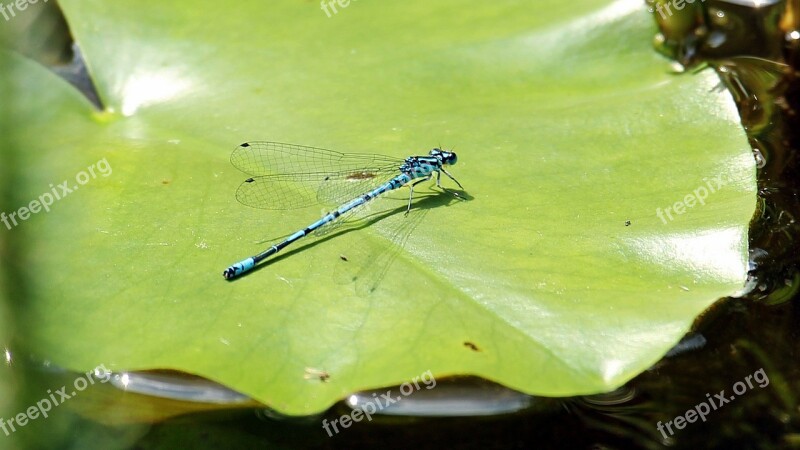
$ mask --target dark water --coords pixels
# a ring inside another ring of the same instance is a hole
[[[319,430],[322,418],[331,420],[346,411],[344,404],[336,406],[324,416],[302,419],[279,419],[252,408],[204,410],[153,424],[135,420],[181,409],[168,401],[144,401],[133,394],[120,402],[120,392],[106,385],[74,403],[69,413],[61,411],[46,423],[31,424],[18,437],[19,446],[35,448],[416,448],[800,448],[798,345],[800,341],[798,242],[800,203],[797,180],[800,89],[795,71],[800,69],[800,34],[795,35],[800,17],[800,2],[763,2],[759,8],[748,2],[698,1],[694,6],[666,19],[653,12],[664,33],[656,39],[658,49],[691,69],[707,63],[714,67],[736,100],[759,165],[758,178],[760,208],[750,230],[752,291],[743,298],[723,299],[697,319],[693,331],[672,354],[615,392],[596,396],[561,399],[538,399],[525,412],[485,418],[377,418],[367,425],[353,427],[331,438]],[[26,386],[41,397],[41,386],[58,386],[73,381],[76,375],[41,370],[38,364],[17,363],[15,384],[25,398]],[[63,68],[79,85],[83,78]],[[37,400],[33,398],[19,401],[26,406]],[[62,51],[69,35],[56,48]]]

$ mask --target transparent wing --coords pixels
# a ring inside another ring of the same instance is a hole
[[[318,204],[337,205],[354,198],[386,182],[397,174],[403,160],[378,155],[360,154],[346,154],[317,148],[268,142],[253,142],[242,144],[232,153],[231,162],[238,169],[253,176],[240,185],[235,196],[242,204],[256,208],[277,210],[302,208]]]
[[[352,179],[350,173],[325,175],[307,174],[293,174],[271,175],[253,177],[246,180],[240,185],[236,193],[237,200],[244,205],[262,209],[275,210],[298,209],[320,204],[331,206],[338,206],[363,194],[389,181],[394,173],[390,171],[374,172],[367,178]],[[367,172],[361,171],[361,176]]]
[[[316,187],[311,183],[319,181],[310,176],[306,183],[296,174],[287,174],[285,175],[273,175],[252,177],[244,181],[239,187],[236,193],[237,200],[244,205],[257,208],[275,210],[294,209],[306,207],[316,204]]]
[[[338,205],[350,200],[371,190],[387,182],[393,177],[401,173],[396,169],[392,171],[382,171],[370,172],[364,171],[353,173],[336,173],[326,177],[319,185],[317,192],[317,201],[322,204]]]
[[[396,171],[404,160],[381,155],[352,153],[348,154],[312,147],[272,142],[255,141],[242,144],[234,150],[231,156],[231,162],[233,166],[249,175],[254,176],[285,174],[322,174],[341,173],[380,169]]]

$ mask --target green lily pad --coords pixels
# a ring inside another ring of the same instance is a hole
[[[756,202],[755,165],[731,97],[718,89],[714,72],[677,77],[649,45],[655,27],[640,1],[497,2],[469,5],[459,1],[351,2],[329,18],[316,2],[244,0],[233,5],[210,1],[143,3],[134,1],[64,0],[61,4],[108,111],[97,113],[72,87],[38,65],[12,57],[21,98],[16,107],[19,149],[13,209],[49,193],[66,196],[6,232],[24,251],[15,266],[27,296],[17,319],[34,354],[82,372],[102,364],[111,370],[176,369],[217,380],[287,414],[314,414],[355,390],[402,383],[430,370],[437,377],[471,373],[531,394],[558,396],[595,393],[615,388],[654,363],[687,331],[696,315],[718,299],[742,288],[747,271],[747,226]],[[222,269],[317,219],[324,207],[285,211],[260,211],[240,205],[233,193],[246,176],[229,165],[230,151],[246,140],[268,140],[403,157],[441,146],[457,150],[460,162],[450,171],[466,188],[462,200],[433,188],[420,188],[415,213],[403,218],[404,192],[376,201],[364,226],[339,229],[234,282],[223,281]]]

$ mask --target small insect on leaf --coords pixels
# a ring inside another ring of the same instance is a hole
[[[346,176],[346,179],[353,180],[362,180],[374,178],[377,176],[374,172],[360,171],[362,172],[358,172],[352,173]]]
[[[305,371],[304,379],[311,379],[315,378],[322,382],[327,382],[330,378],[329,373],[323,370],[312,368],[306,368]]]
[[[480,350],[477,345],[471,342],[467,341],[466,340],[463,344],[463,345],[471,350],[476,352],[480,352]]]

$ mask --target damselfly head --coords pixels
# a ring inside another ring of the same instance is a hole
[[[446,151],[442,150],[438,148],[436,148],[430,151],[430,155],[437,158],[442,161],[442,165],[455,165],[457,161],[457,157],[454,152]]]

